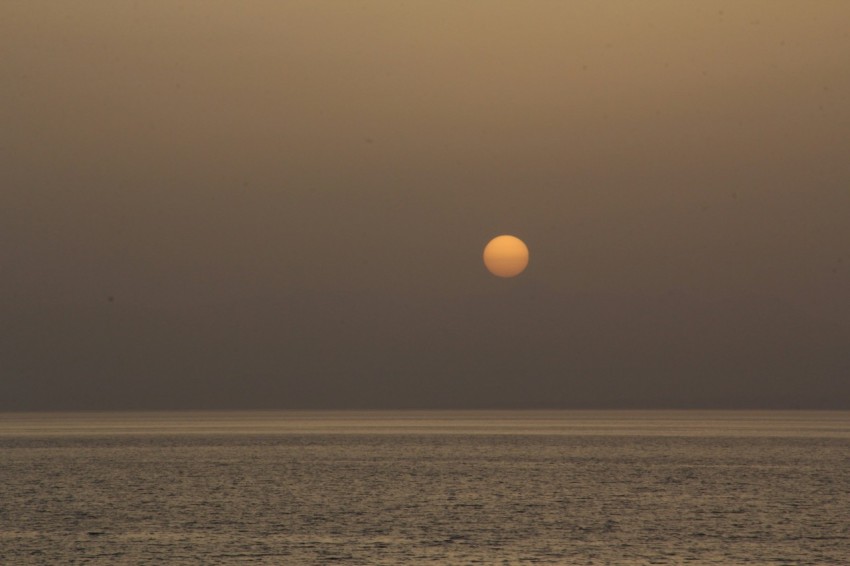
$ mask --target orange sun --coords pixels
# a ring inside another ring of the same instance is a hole
[[[507,278],[517,276],[525,270],[529,261],[529,251],[524,242],[515,236],[507,235],[501,235],[492,239],[486,246],[483,253],[484,264],[491,273],[497,276]]]

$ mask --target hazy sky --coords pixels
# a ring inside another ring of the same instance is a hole
[[[47,2],[5,0],[0,12],[0,409],[343,408],[539,408],[695,407],[850,408],[850,1],[441,2],[437,1]],[[480,255],[489,238],[506,232],[523,238],[531,250],[531,266],[515,280],[496,279],[484,269]]]

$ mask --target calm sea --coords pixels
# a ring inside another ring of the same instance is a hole
[[[408,564],[850,564],[850,413],[766,412],[623,412],[289,413],[248,413],[0,414],[0,564],[131,563]]]

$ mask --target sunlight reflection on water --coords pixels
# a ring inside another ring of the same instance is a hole
[[[0,416],[0,554],[11,564],[89,562],[105,564],[146,562],[310,564],[491,563],[605,564],[758,563],[846,563],[850,558],[846,505],[850,491],[850,413],[701,412],[580,412],[214,413],[153,413],[5,414]]]

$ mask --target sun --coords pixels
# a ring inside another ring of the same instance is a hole
[[[515,277],[525,270],[529,261],[529,252],[525,243],[517,237],[510,235],[501,235],[491,239],[484,249],[483,260],[486,267],[493,275],[505,278]]]

